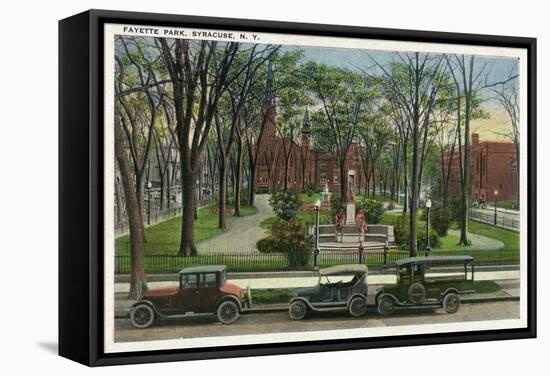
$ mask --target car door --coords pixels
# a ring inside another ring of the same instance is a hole
[[[220,295],[219,284],[219,274],[215,272],[208,272],[199,274],[198,293],[198,305],[197,312],[212,312],[216,309],[216,304]]]
[[[192,312],[196,312],[200,306],[200,292],[198,287],[199,275],[201,274],[196,274],[182,274],[181,279],[181,287],[179,293],[179,301],[177,305],[176,310],[182,313]]]

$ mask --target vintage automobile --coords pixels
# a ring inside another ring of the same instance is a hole
[[[460,295],[474,293],[474,259],[470,256],[429,256],[427,257],[414,257],[402,259],[385,268],[395,268],[397,281],[395,285],[386,285],[377,291],[375,300],[379,314],[386,316],[392,314],[396,309],[411,308],[434,308],[443,307],[446,312],[450,314],[457,312],[460,306]],[[456,266],[462,266],[459,273],[456,273]],[[439,271],[435,272],[436,267]]]
[[[184,268],[179,274],[179,286],[171,286],[146,290],[140,300],[131,306],[129,316],[132,325],[137,328],[146,328],[152,325],[156,319],[175,318],[204,315],[215,315],[222,324],[230,324],[237,320],[245,307],[249,307],[251,303],[250,289],[244,290],[237,286],[226,282],[226,265],[212,265]]]
[[[295,296],[289,301],[289,318],[293,320],[299,320],[304,318],[309,311],[316,311],[321,312],[341,310],[347,310],[354,317],[359,317],[365,315],[367,311],[367,267],[364,265],[357,264],[355,265],[343,265],[326,268],[319,271],[319,281],[314,287],[306,287],[298,289]],[[349,278],[344,282],[345,277]]]

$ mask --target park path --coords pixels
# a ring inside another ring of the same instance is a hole
[[[260,195],[256,195],[255,204],[258,210],[256,214],[239,218],[230,216],[227,217],[227,228],[225,232],[217,236],[204,241],[198,244],[198,252],[203,254],[206,253],[241,253],[258,252],[256,248],[256,242],[266,236],[266,229],[260,227],[260,223],[265,219],[274,215],[274,214],[268,202],[269,196],[267,193]]]
[[[468,239],[471,243],[470,247],[471,249],[488,250],[493,250],[502,248],[505,244],[501,241],[493,238],[471,233],[468,233]],[[460,230],[455,230],[449,229],[448,232],[449,234],[460,238]]]

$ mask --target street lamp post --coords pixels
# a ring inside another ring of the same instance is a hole
[[[151,194],[152,184],[150,180],[147,184],[148,192],[148,201],[147,220],[147,224],[150,225],[151,223]]]
[[[313,265],[315,269],[317,266],[318,260],[318,256],[320,252],[319,245],[319,223],[320,207],[321,203],[320,200],[317,200],[314,205],[315,211],[315,241],[314,260]]]
[[[431,199],[428,198],[426,201],[427,217],[426,221],[425,240],[425,256],[428,256],[431,250],[430,245],[429,235],[430,221],[430,212],[432,204]]]
[[[497,202],[498,190],[496,189],[494,189],[494,201],[495,199],[494,206],[494,224],[496,227],[497,223]]]

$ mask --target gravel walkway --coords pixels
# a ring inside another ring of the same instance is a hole
[[[484,236],[471,233],[468,233],[468,239],[472,244],[468,247],[472,249],[487,250],[493,250],[502,248],[505,244],[499,240],[492,238]],[[455,236],[460,238],[460,230],[455,230],[449,229],[448,234]]]
[[[260,227],[259,224],[265,219],[274,215],[272,210],[268,203],[269,195],[265,194],[262,195],[256,195],[255,204],[258,210],[257,214],[238,218],[230,216],[227,217],[227,228],[226,232],[198,244],[198,253],[239,253],[258,252],[256,248],[256,242],[260,239],[265,237],[267,230]]]

